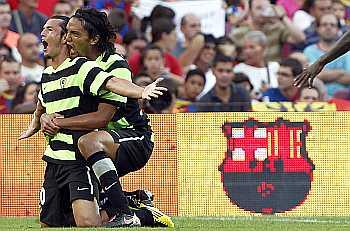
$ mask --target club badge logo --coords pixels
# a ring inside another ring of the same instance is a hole
[[[222,126],[223,132],[227,139],[227,150],[225,158],[219,168],[221,172],[221,179],[226,193],[232,202],[240,208],[251,212],[267,214],[280,213],[291,210],[304,202],[311,188],[311,184],[313,177],[314,164],[308,157],[306,149],[306,137],[311,128],[307,121],[301,122],[292,122],[279,118],[274,122],[260,122],[254,119],[249,119],[244,122],[227,122]]]

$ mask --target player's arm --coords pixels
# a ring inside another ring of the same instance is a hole
[[[57,126],[64,129],[77,130],[92,130],[106,127],[108,123],[113,117],[116,111],[117,110],[115,106],[110,104],[104,103],[100,103],[98,106],[98,110],[95,112],[80,115],[72,117],[66,118],[64,118],[60,116],[59,115],[52,119],[52,122]]]
[[[295,80],[295,86],[300,87],[304,86],[307,82],[310,87],[311,87],[313,82],[313,79],[321,72],[325,65],[342,55],[349,51],[350,47],[350,31],[347,31],[340,40],[338,40],[334,47],[319,58],[316,62],[311,65],[298,76]]]
[[[45,113],[45,109],[41,103],[41,102],[42,101],[38,100],[36,108],[34,112],[33,117],[31,121],[29,126],[26,131],[22,132],[22,133],[19,138],[19,140],[28,138],[30,137],[40,130],[40,125],[41,127],[40,120],[41,115]]]

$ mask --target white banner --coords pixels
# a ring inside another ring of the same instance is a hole
[[[225,11],[223,8],[223,4],[222,0],[209,0],[187,1],[165,2],[157,0],[140,0],[138,6],[133,8],[133,12],[140,18],[147,16],[149,16],[154,6],[158,5],[158,4],[166,6],[174,10],[176,14],[175,22],[178,27],[178,32],[179,30],[180,20],[184,15],[189,13],[193,13],[198,16],[201,20],[202,28],[202,32],[206,33],[210,33],[217,37],[223,36],[225,33]]]

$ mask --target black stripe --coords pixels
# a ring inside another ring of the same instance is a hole
[[[126,68],[130,70],[130,68],[126,60],[118,60],[116,61],[105,70],[105,71],[109,73],[110,72],[114,70],[114,69],[121,68]]]
[[[98,98],[98,103],[104,103],[112,105],[118,108],[122,106],[123,104],[124,106],[124,103],[119,101],[109,100],[111,99]]]
[[[102,69],[98,67],[95,67],[91,69],[88,73],[84,81],[83,88],[84,93],[85,95],[89,95],[90,93],[90,87],[93,82],[98,74],[102,71]]]
[[[79,58],[74,65],[71,66],[55,73],[50,74],[44,73],[42,74],[42,78],[41,82],[44,83],[57,80],[63,77],[68,77],[77,74],[82,65],[88,60],[84,58]]]
[[[66,150],[68,150],[74,152],[76,151],[76,147],[75,149],[74,145],[65,143],[65,142],[57,140],[53,140],[55,141],[50,141],[50,146],[53,151]]]
[[[69,98],[82,95],[80,88],[77,86],[73,86],[71,87],[65,88],[56,90],[43,94],[43,99],[45,103],[47,103]]]
[[[109,58],[111,55],[110,53],[106,52],[103,57],[102,60],[103,62],[107,62]]]

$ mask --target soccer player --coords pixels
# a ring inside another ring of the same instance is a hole
[[[115,217],[108,224],[112,226],[127,226],[132,223],[133,217],[133,212],[129,209],[127,199],[123,192],[118,178],[145,166],[151,155],[153,148],[153,134],[147,116],[140,110],[137,99],[128,98],[125,108],[119,108],[112,121],[108,124],[107,129],[98,131],[92,132],[81,137],[78,142],[80,152],[86,159],[89,165],[96,175],[107,197],[109,206],[105,207],[106,210],[101,213],[105,221]],[[94,9],[88,8],[77,10],[70,20],[67,26],[67,43],[70,48],[70,56],[83,56],[96,61],[102,69],[119,78],[124,78],[131,81],[131,72],[127,63],[122,57],[114,52],[113,41],[114,33],[105,14]],[[95,128],[97,116],[91,113],[75,117],[67,118],[60,118],[48,117],[43,122],[43,126],[49,130],[54,131],[60,128],[67,129],[88,129]],[[153,218],[156,225],[173,226],[171,219],[167,216],[161,213],[158,209],[151,207],[147,207],[153,214]],[[112,99],[114,96],[104,95],[103,99]]]
[[[349,31],[344,34],[344,35],[335,45],[333,48],[324,54],[315,62],[303,71],[295,80],[295,86],[300,87],[304,86],[306,83],[311,87],[312,87],[314,79],[317,75],[321,72],[325,65],[342,55],[349,51],[350,47],[350,31]]]
[[[41,94],[40,101],[33,120],[28,130],[23,133],[20,138],[27,138],[36,132],[40,126],[38,119],[44,110],[48,113],[59,113],[66,117],[97,111],[98,103],[93,97],[107,94],[109,90],[136,98],[149,98],[161,93],[162,88],[151,86],[144,88],[136,87],[128,81],[115,78],[96,66],[95,62],[82,58],[71,59],[67,58],[68,52],[65,42],[65,33],[67,18],[60,16],[53,16],[45,24],[42,34],[44,41],[44,55],[52,60],[52,66],[45,69],[42,79]],[[67,129],[62,129],[54,136],[45,135],[49,143],[43,158],[47,163],[43,187],[40,193],[41,208],[40,221],[43,226],[70,226],[74,225],[81,226],[101,226],[101,220],[94,194],[90,173],[90,169],[85,166],[85,162],[74,145],[81,135],[85,134],[89,131],[74,131]],[[116,94],[113,99],[115,104],[120,106],[126,102],[126,98]],[[108,114],[106,120],[111,118],[114,114]],[[72,213],[75,221],[70,220]]]

